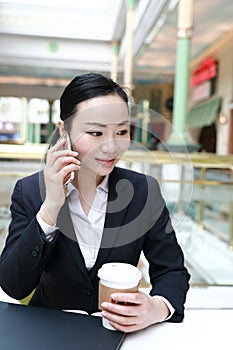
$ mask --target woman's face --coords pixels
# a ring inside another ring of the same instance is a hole
[[[78,152],[78,158],[81,162],[81,168],[90,170],[100,176],[106,176],[111,172],[119,159],[128,148],[130,143],[130,139],[128,127],[128,111],[126,103],[117,95],[109,95],[95,98],[82,102],[78,106],[78,111],[72,122],[72,127],[70,131],[70,136],[73,150]]]

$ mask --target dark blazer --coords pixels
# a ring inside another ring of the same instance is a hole
[[[9,229],[9,233],[0,260],[0,284],[4,291],[13,298],[22,299],[36,289],[30,303],[32,305],[61,309],[81,309],[91,313],[98,311],[98,270],[104,263],[117,261],[137,265],[142,251],[143,251],[150,265],[149,271],[152,287],[150,294],[163,296],[168,299],[176,310],[170,321],[177,322],[182,321],[184,314],[184,304],[188,286],[189,275],[184,265],[183,254],[177,242],[170,220],[169,215],[156,180],[151,177],[128,170],[116,167],[110,175],[108,201],[103,236],[96,263],[90,271],[86,269],[83,257],[76,239],[67,203],[66,201],[59,214],[57,225],[59,229],[53,242],[46,241],[42,231],[36,219],[36,215],[40,208],[45,194],[43,172],[37,173],[18,181],[13,192],[11,208],[12,218]]]

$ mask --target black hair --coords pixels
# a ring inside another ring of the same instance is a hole
[[[64,121],[65,127],[69,129],[71,123],[73,118],[72,117],[78,110],[78,104],[84,101],[97,97],[118,94],[116,95],[120,96],[125,103],[128,104],[128,98],[127,94],[122,87],[111,79],[107,77],[97,73],[87,73],[82,75],[77,76],[67,85],[62,94],[60,98],[60,119]],[[59,133],[56,129],[52,137],[51,145],[55,143],[59,137]]]
[[[65,89],[60,99],[60,118],[64,121],[71,116],[77,111],[78,104],[82,102],[96,97],[117,94],[128,104],[128,97],[126,93],[120,85],[115,82],[111,79],[100,74],[94,73],[88,73],[76,77],[71,81]]]

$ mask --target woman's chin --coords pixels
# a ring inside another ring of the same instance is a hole
[[[97,174],[100,176],[105,176],[109,175],[112,171],[115,165],[111,165],[113,166],[106,166],[102,167],[99,169],[98,170]]]

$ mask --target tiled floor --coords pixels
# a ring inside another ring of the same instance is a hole
[[[173,216],[174,222],[180,222],[180,224],[176,226],[177,238],[184,252],[186,262],[191,274],[191,283],[195,285],[197,284],[214,285],[233,285],[233,251],[229,249],[228,245],[216,236],[204,229],[201,229],[196,222],[186,216],[182,218],[182,224],[178,215]]]
[[[190,282],[192,286],[233,286],[233,251],[229,250],[228,245],[213,234],[204,229],[201,229],[189,216],[173,215],[173,225],[176,231],[178,241],[180,244],[184,253],[186,266],[191,274],[191,278]],[[144,278],[147,283],[149,282],[148,267],[148,263],[142,255],[142,260],[143,264],[142,271]]]

